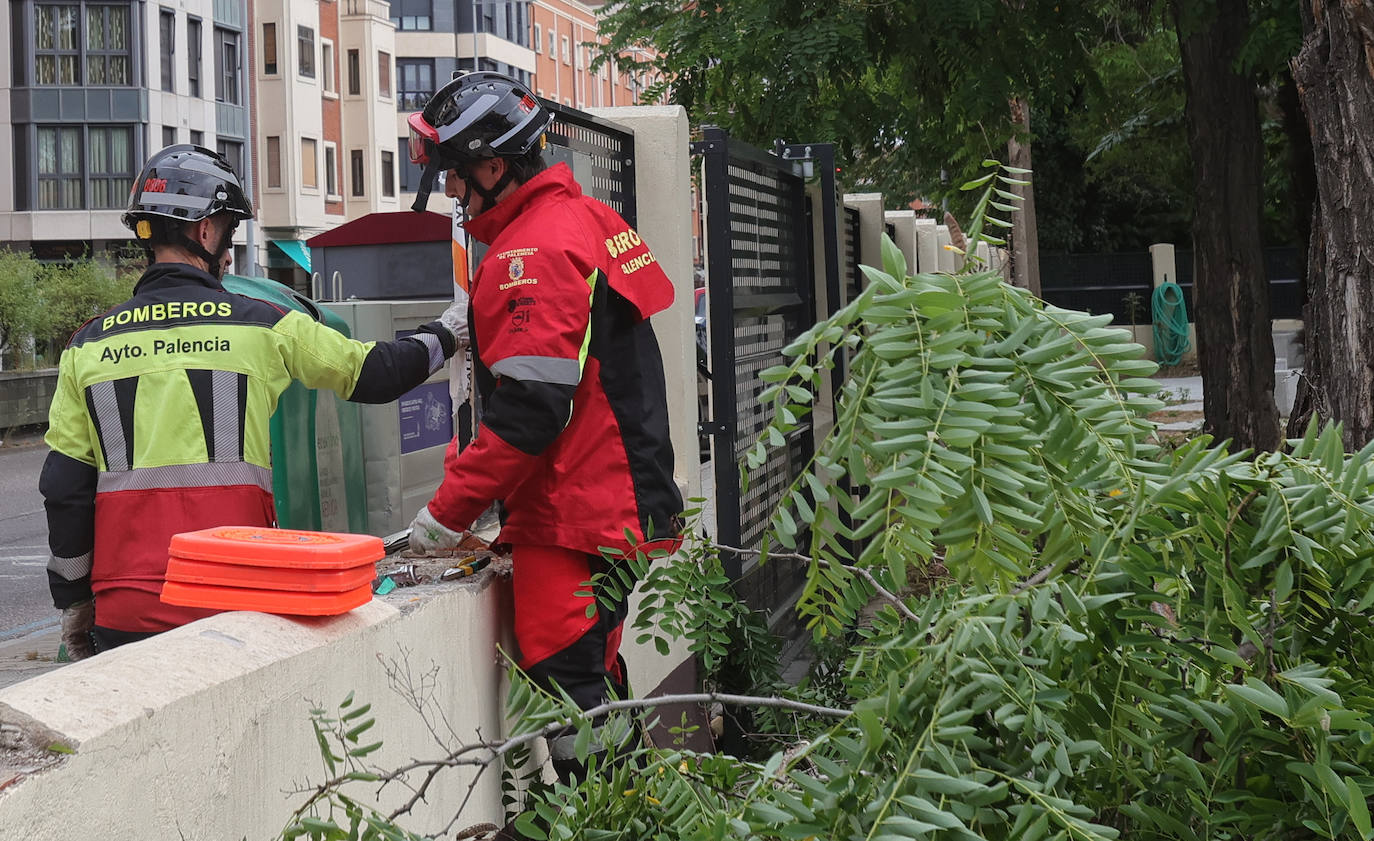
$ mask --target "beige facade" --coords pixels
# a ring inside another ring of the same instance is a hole
[[[399,210],[397,136],[392,128],[396,111],[395,32],[386,0],[267,0],[253,4],[253,45],[255,180],[263,241],[258,244],[258,261],[269,277],[308,292],[311,276],[296,258],[301,253],[298,243],[349,220],[374,212]]]

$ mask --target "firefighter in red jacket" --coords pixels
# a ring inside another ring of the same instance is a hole
[[[423,209],[435,174],[445,171],[445,192],[467,208],[466,231],[490,247],[475,274],[470,305],[471,348],[483,410],[476,440],[460,453],[450,444],[443,483],[412,525],[411,546],[418,551],[452,549],[483,510],[500,500],[505,514],[498,542],[512,546],[515,629],[520,666],[541,685],[560,688],[585,710],[628,691],[624,661],[618,654],[626,603],[608,609],[600,600],[589,618],[590,597],[576,595],[605,564],[600,547],[629,548],[625,535],[672,548],[683,503],[674,481],[662,359],[649,317],[672,304],[673,286],[638,233],[610,207],[584,194],[564,163],[547,169],[540,153],[552,116],[519,82],[498,73],[477,72],[458,76],[410,118],[412,160],[426,166],[416,209]],[[579,773],[570,738],[550,741],[555,768],[564,780]]]

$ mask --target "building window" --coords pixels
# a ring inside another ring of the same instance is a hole
[[[551,59],[557,61],[557,36],[554,28],[550,28],[548,32],[548,54]]]
[[[324,147],[324,160],[326,193],[327,197],[339,197],[336,146],[331,143],[326,143]]]
[[[82,207],[81,149],[80,144],[81,129],[77,127],[41,127],[37,129],[38,147],[38,209],[77,209]]]
[[[164,126],[162,129],[162,146],[165,148],[177,144],[176,136],[177,132],[175,127],[171,126]]]
[[[298,74],[303,77],[310,78],[315,78],[315,32],[311,27],[297,25],[298,49]]]
[[[74,5],[37,5],[34,12],[35,28],[35,82],[39,85],[77,85],[79,72],[79,7]],[[40,207],[43,198],[40,188]]]
[[[159,17],[161,87],[163,91],[174,92],[175,72],[174,56],[175,52],[175,13],[169,10],[161,9]]]
[[[360,94],[360,61],[359,50],[353,49],[349,49],[347,54],[348,72],[348,95],[356,96]]]
[[[86,7],[86,84],[94,86],[127,86],[133,84],[128,5],[91,5]]]
[[[266,141],[266,171],[267,184],[268,188],[280,188],[282,184],[281,159],[281,145],[279,136],[267,136]]]
[[[571,65],[571,55],[569,43],[569,38],[566,36],[562,36],[560,40],[561,48],[561,56],[563,64],[567,65]]]
[[[538,54],[542,54],[543,50],[542,41],[542,26],[537,23],[534,26],[534,51]]]
[[[240,57],[239,50],[239,33],[216,27],[215,32],[215,54],[217,71],[216,78],[216,100],[227,104],[240,105],[239,84]]]
[[[325,92],[333,93],[337,92],[334,69],[334,47],[331,41],[321,39],[321,61],[320,76],[322,83],[322,87]]]
[[[202,29],[200,20],[188,17],[187,22],[187,42],[189,93],[192,97],[200,98],[201,94],[201,80],[202,48],[201,37]]]
[[[265,22],[263,26],[263,70],[265,75],[274,76],[278,74],[277,27],[275,22]]]
[[[396,29],[406,31],[428,31],[432,29],[432,0],[391,0],[392,22]]]
[[[242,177],[243,169],[243,143],[238,141],[219,139],[217,143],[217,152],[229,163],[235,174]]]
[[[391,54],[384,52],[378,52],[378,82],[379,94],[384,98],[390,98],[392,94],[390,82]]]
[[[129,32],[129,6],[125,4],[93,4],[84,6],[85,28],[84,46],[81,29],[82,6],[39,4],[34,6],[34,80],[36,85],[56,85],[127,86],[131,84],[132,53]],[[81,72],[84,47],[84,79]]]
[[[365,164],[363,150],[350,150],[351,190],[351,194],[356,197],[365,196]]]
[[[396,64],[398,83],[398,109],[407,110],[421,110],[435,91],[434,78],[434,61],[425,59],[407,59],[397,58]]]
[[[317,148],[317,140],[310,138],[301,138],[301,180],[302,186],[307,188],[318,189]]]
[[[190,130],[190,143],[197,146],[204,146],[204,139],[203,132],[199,130]]]
[[[382,195],[385,197],[395,197],[395,170],[394,153],[389,151],[381,151],[381,165],[382,169],[381,174]]]
[[[132,127],[92,126],[87,129],[89,154],[88,166],[91,194],[91,209],[125,208],[133,183],[134,174],[133,131]]]

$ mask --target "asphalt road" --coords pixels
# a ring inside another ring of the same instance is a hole
[[[0,642],[40,631],[57,623],[57,614],[48,596],[45,571],[48,557],[46,520],[38,487],[38,477],[48,449],[36,435],[19,441],[20,445],[0,447]]]

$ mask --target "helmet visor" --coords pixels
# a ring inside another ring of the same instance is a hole
[[[429,163],[431,151],[431,143],[435,148],[439,142],[438,131],[425,120],[422,112],[417,112],[410,115],[408,119],[409,130],[409,157],[412,163],[423,165]]]

